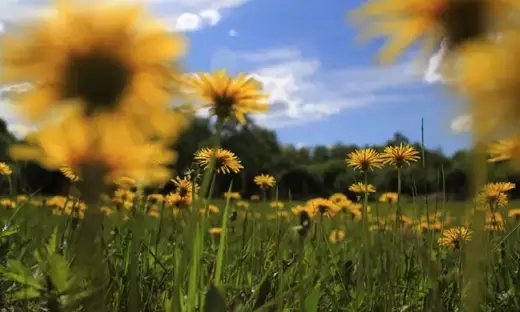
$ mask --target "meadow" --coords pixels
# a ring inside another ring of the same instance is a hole
[[[369,198],[368,237],[363,230],[362,203],[348,200],[344,194],[333,194],[327,203],[324,198],[307,201],[276,201],[276,192],[243,200],[238,192],[229,192],[222,198],[204,200],[188,206],[180,206],[170,197],[154,193],[146,195],[136,189],[119,188],[110,196],[105,196],[102,208],[104,217],[99,238],[103,260],[96,264],[106,285],[100,294],[82,282],[82,272],[76,264],[77,250],[72,248],[77,242],[86,206],[73,196],[40,197],[14,196],[2,199],[0,216],[3,226],[0,236],[1,263],[0,302],[7,311],[80,311],[80,307],[91,304],[96,293],[103,304],[96,307],[108,311],[461,311],[465,270],[464,262],[466,243],[471,240],[471,233],[457,231],[459,225],[467,225],[467,213],[474,206],[472,202],[447,202],[441,199],[403,198],[402,203],[392,200],[398,194],[389,193]],[[486,253],[485,280],[486,297],[481,301],[483,311],[518,311],[519,305],[515,290],[520,277],[518,273],[519,235],[516,230],[517,211],[513,209],[497,221],[486,219],[486,238],[479,243],[481,253]],[[316,200],[334,210],[313,213],[309,206]],[[401,211],[400,223],[396,217],[397,208]]]

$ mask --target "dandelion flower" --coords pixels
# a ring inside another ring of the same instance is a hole
[[[450,247],[455,249],[459,249],[462,243],[466,242],[470,240],[472,236],[472,232],[468,228],[464,227],[456,227],[454,228],[447,229],[443,231],[439,240],[439,244]]]
[[[79,177],[71,168],[67,167],[62,167],[59,169],[62,174],[72,182],[76,182],[80,179]]]
[[[192,197],[193,195],[193,191],[195,191],[196,195],[198,193],[200,188],[197,183],[192,183],[187,177],[181,178],[178,176],[174,179],[169,180],[175,185],[175,192],[181,196],[182,197]]]
[[[33,83],[33,88],[14,99],[20,106],[22,114],[33,120],[42,120],[53,105],[71,100],[77,100],[86,105],[87,112],[117,108],[130,113],[163,112],[178,84],[180,74],[175,65],[185,51],[185,42],[180,36],[172,34],[145,15],[140,5],[109,4],[74,6],[66,1],[57,1],[56,13],[27,29],[25,33],[7,34],[2,41],[2,55],[0,59],[3,70],[3,83],[16,83],[27,81]]]
[[[509,217],[513,217],[516,221],[520,221],[520,209],[511,209],[510,211],[509,209],[508,215]]]
[[[228,199],[240,200],[241,198],[241,197],[240,193],[236,192],[225,192],[224,195],[225,198]]]
[[[361,182],[357,182],[357,183],[351,185],[348,189],[349,191],[360,194],[361,193],[375,193],[376,191],[376,189],[374,185],[370,184],[365,184]]]
[[[169,179],[170,171],[164,164],[157,164],[155,160],[157,149],[161,149],[164,155],[168,155],[169,159],[168,163],[173,163],[176,157],[175,153],[159,143],[151,143],[147,140],[143,140],[139,133],[127,119],[121,116],[113,115],[101,115],[90,118],[81,115],[73,114],[58,123],[46,125],[26,143],[18,144],[11,147],[10,152],[13,159],[31,161],[36,161],[44,167],[51,170],[58,169],[64,166],[70,168],[83,177],[81,169],[86,166],[101,166],[106,173],[106,179],[111,182],[124,177],[130,177],[144,184],[160,184]]]
[[[211,74],[203,73],[187,76],[185,80],[185,84],[189,89],[187,94],[192,94],[197,98],[201,99],[204,103],[201,107],[209,107],[211,114],[223,121],[232,118],[238,120],[242,125],[246,123],[246,114],[264,113],[270,108],[267,102],[269,95],[262,91],[262,83],[243,73],[235,77],[230,77],[224,69]]]
[[[420,158],[419,153],[413,146],[400,144],[399,146],[389,146],[385,148],[381,156],[383,163],[388,164],[394,167],[399,168],[403,167],[405,165],[410,165],[411,162],[417,162]]]
[[[276,181],[274,177],[270,175],[266,174],[261,174],[259,175],[254,177],[254,183],[260,187],[260,188],[265,190],[273,187],[276,183]]]
[[[353,12],[353,19],[359,21],[368,21],[369,25],[366,34],[370,36],[377,35],[389,35],[391,39],[381,52],[380,57],[383,62],[391,62],[406,49],[421,39],[425,41],[424,48],[426,53],[431,53],[431,50],[435,49],[441,39],[445,39],[449,52],[457,51],[471,44],[478,45],[487,39],[498,20],[504,20],[513,9],[518,9],[518,4],[511,0],[498,1],[476,0],[369,0],[358,9]]]
[[[488,160],[490,162],[499,162],[506,161],[510,160],[514,162],[515,169],[520,169],[520,134],[517,133],[508,139],[504,140],[500,140],[489,145],[488,150],[490,157]]]
[[[344,231],[340,230],[334,230],[330,232],[329,238],[330,242],[334,244],[339,242],[343,240],[345,236],[345,235]]]
[[[8,176],[12,174],[12,170],[9,165],[3,162],[0,162],[0,175],[3,175]]]
[[[270,203],[270,207],[276,209],[284,209],[285,205],[282,201],[273,201]]]
[[[394,192],[386,192],[388,193],[384,193],[379,197],[379,201],[383,203],[387,203],[392,204],[397,202],[398,200],[398,194]]]
[[[338,207],[333,202],[328,199],[322,198],[315,198],[308,201],[307,200],[306,206],[313,210],[315,212],[312,214],[317,214],[331,216],[335,214],[338,210]]]
[[[222,228],[218,227],[213,227],[208,230],[208,233],[216,236],[220,236],[222,232]]]
[[[373,170],[373,168],[381,168],[383,165],[382,161],[381,156],[378,152],[370,148],[365,149],[359,149],[349,153],[346,160],[348,166],[362,171]]]
[[[214,170],[220,174],[238,173],[242,169],[244,168],[239,158],[235,154],[228,150],[220,148],[216,150],[208,148],[203,148],[194,153],[194,159],[197,164],[205,169],[209,169],[210,163],[214,156],[216,161]]]

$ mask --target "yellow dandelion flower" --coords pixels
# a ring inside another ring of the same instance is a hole
[[[270,203],[270,207],[276,209],[284,209],[285,205],[282,201],[273,201]]]
[[[209,169],[209,166],[213,156],[216,161],[214,169],[218,174],[238,173],[244,168],[239,158],[235,154],[228,150],[220,148],[216,150],[208,148],[203,148],[194,153],[194,159],[197,164],[205,169]]]
[[[12,170],[9,165],[3,162],[0,162],[0,175],[3,175],[8,176],[12,174]]]
[[[147,140],[142,140],[142,137],[126,118],[115,115],[101,115],[89,118],[76,114],[72,114],[60,122],[43,127],[29,142],[15,145],[11,148],[10,152],[13,159],[32,161],[36,161],[46,168],[55,169],[65,166],[77,172],[81,175],[81,166],[100,166],[107,172],[106,177],[108,181],[114,181],[122,177],[130,177],[144,184],[156,184],[165,182],[169,177],[171,173],[165,164],[156,164],[155,157],[158,149],[164,150],[164,154],[169,154],[169,163],[174,163],[176,154],[161,143],[151,143]]]
[[[490,157],[488,160],[490,162],[499,162],[511,160],[514,164],[515,169],[520,169],[520,134],[517,133],[505,140],[500,140],[489,145],[488,150]]]
[[[302,206],[303,205],[298,205],[292,208],[291,207],[291,212],[295,215],[301,215],[304,211],[308,217],[313,217],[316,211],[311,207],[306,205]]]
[[[520,221],[520,209],[510,209],[508,213],[508,216],[513,218],[517,221]]]
[[[333,193],[329,198],[332,202],[338,205],[349,206],[347,205],[351,202],[350,201],[345,194],[341,193]]]
[[[347,207],[347,211],[346,211],[348,215],[352,220],[357,219],[361,219],[362,215],[362,204],[357,204],[355,205],[351,205]]]
[[[379,201],[383,203],[387,203],[392,204],[397,202],[398,200],[398,194],[394,192],[386,192],[388,193],[384,193],[379,197]]]
[[[207,210],[208,208],[208,213],[213,214],[218,214],[220,212],[219,208],[215,205],[213,204],[209,204]]]
[[[455,249],[459,249],[462,244],[470,240],[472,236],[472,232],[468,228],[464,227],[456,227],[454,228],[447,229],[443,231],[441,236],[439,239],[439,244],[450,247]]]
[[[161,194],[151,194],[147,196],[147,200],[153,203],[160,203],[164,201],[164,196]]]
[[[517,57],[520,52],[520,33],[518,29],[500,31],[500,40],[493,41],[492,50],[479,48],[471,54],[471,58],[467,56],[461,61],[460,68],[461,77],[456,77],[460,91],[471,101],[471,114],[474,133],[483,136],[477,139],[487,139],[515,132],[520,121],[520,108],[517,104],[520,100],[520,94],[517,89],[520,79],[518,72],[520,68],[520,62]],[[505,0],[503,1],[479,1],[485,3],[499,3],[510,2]],[[510,146],[505,148],[515,148],[514,143]]]
[[[26,202],[28,200],[27,196],[23,195],[20,195],[16,196],[16,201],[19,202]]]
[[[328,199],[322,198],[315,198],[306,202],[306,206],[313,210],[314,212],[313,214],[325,215],[330,216],[334,215],[339,209],[338,208],[333,202]]]
[[[79,180],[80,178],[71,168],[67,167],[61,167],[59,169],[62,174],[72,182],[75,182]]]
[[[196,195],[199,191],[200,187],[197,183],[193,183],[186,177],[181,178],[178,176],[175,178],[170,180],[175,186],[175,192],[181,196],[182,197],[191,197],[193,196],[193,192],[194,190]]]
[[[107,216],[109,216],[113,214],[114,212],[115,211],[111,208],[107,206],[104,206],[100,207],[100,210]]]
[[[155,205],[153,205],[148,208],[148,210],[147,215],[153,218],[159,218],[160,216],[160,212],[159,208]]]
[[[276,181],[274,177],[270,175],[266,174],[261,174],[259,175],[254,177],[254,183],[260,187],[260,188],[265,190],[273,187],[276,183]]]
[[[190,196],[181,196],[180,194],[176,193],[169,193],[165,198],[165,202],[170,205],[172,205],[178,208],[183,208],[187,206],[191,205],[193,198]]]
[[[358,182],[349,186],[348,190],[355,193],[375,193],[376,191],[376,189],[374,185],[370,184],[365,184],[361,182]]]
[[[251,195],[250,200],[253,201],[257,201],[261,199],[259,195]]]
[[[16,202],[15,202],[11,200],[6,199],[2,199],[1,201],[0,199],[0,206],[7,208],[13,209],[16,208]]]
[[[133,114],[142,114],[154,111],[163,111],[174,92],[180,76],[176,64],[185,51],[185,41],[178,35],[173,34],[146,15],[141,5],[109,4],[74,6],[68,1],[57,1],[56,14],[52,14],[23,33],[10,34],[3,37],[1,62],[3,70],[3,83],[17,83],[24,80],[35,84],[33,89],[14,99],[20,105],[21,113],[33,120],[40,120],[54,104],[73,99],[78,99],[87,105],[87,112],[119,106],[126,112]]]
[[[138,182],[134,179],[127,177],[121,177],[117,179],[114,182],[114,184],[118,186],[119,188],[124,189],[130,189],[135,187],[137,183]]]
[[[236,205],[238,208],[247,209],[249,207],[249,203],[246,201],[241,200],[237,202]]]
[[[352,167],[355,169],[358,169],[362,171],[373,170],[373,168],[381,168],[383,165],[382,161],[381,156],[378,152],[371,148],[367,148],[365,149],[359,149],[349,153],[346,160],[347,166]]]
[[[400,144],[399,146],[386,146],[381,156],[383,163],[388,164],[394,167],[399,168],[405,165],[410,165],[411,162],[417,162],[420,158],[419,153],[413,146]]]
[[[340,230],[332,230],[329,236],[329,241],[334,244],[339,242],[345,239],[345,235],[344,231]]]
[[[262,91],[262,83],[243,73],[235,77],[230,77],[224,69],[211,74],[205,73],[199,73],[194,75],[190,75],[185,78],[185,83],[189,90],[185,91],[203,101],[202,107],[209,107],[212,115],[216,116],[223,121],[232,118],[243,124],[246,123],[246,114],[265,113],[270,107],[267,102],[269,95]]]
[[[228,199],[240,200],[241,198],[241,197],[240,193],[236,192],[225,192],[224,195],[225,198]]]
[[[213,235],[219,236],[222,232],[222,228],[218,227],[213,227],[208,230],[208,234],[209,233]]]
[[[452,0],[369,0],[352,14],[355,21],[368,21],[369,25],[366,34],[371,36],[376,35],[388,35],[392,38],[381,52],[380,59],[384,62],[392,61],[401,54],[403,50],[411,46],[420,39],[425,41],[424,48],[426,53],[431,53],[442,38],[446,39],[448,51],[455,51],[470,44],[475,44],[485,41],[489,37],[492,26],[499,20],[503,20],[513,9],[518,8],[518,4],[513,1]]]

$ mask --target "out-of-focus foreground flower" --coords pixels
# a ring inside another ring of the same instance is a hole
[[[113,182],[126,176],[142,183],[162,183],[168,180],[171,171],[164,166],[173,162],[177,156],[159,141],[153,142],[140,135],[139,130],[123,116],[110,114],[105,114],[89,118],[81,114],[72,114],[58,124],[49,125],[31,137],[27,143],[20,144],[13,146],[10,152],[12,157],[20,160],[35,161],[50,169],[58,169],[64,166],[83,176],[81,170],[85,165],[92,165],[101,166],[106,173],[106,178]]]
[[[180,94],[180,79],[179,60],[185,51],[184,38],[168,31],[145,14],[142,6],[123,4],[94,4],[74,5],[65,0],[56,2],[56,10],[46,18],[36,21],[19,31],[7,34],[2,40],[2,53],[0,61],[3,71],[2,83],[15,84],[21,82],[32,84],[30,90],[12,98],[19,108],[20,115],[31,121],[41,123],[39,132],[31,134],[26,145],[13,147],[12,156],[17,159],[34,160],[51,169],[68,167],[81,177],[81,167],[92,164],[103,166],[110,180],[126,176],[144,183],[167,181],[168,170],[163,166],[172,162],[175,157],[166,147],[176,140],[186,122],[184,114],[167,106],[173,97]],[[64,110],[65,106],[73,109]]]

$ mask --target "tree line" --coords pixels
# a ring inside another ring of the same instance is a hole
[[[239,157],[245,168],[239,174],[220,176],[216,180],[215,194],[220,195],[231,186],[233,191],[240,192],[245,198],[259,193],[259,189],[253,182],[253,177],[261,173],[273,174],[277,181],[277,194],[280,199],[302,200],[317,196],[328,196],[337,192],[352,196],[348,191],[348,186],[355,182],[363,181],[360,173],[346,167],[345,159],[347,154],[361,146],[338,143],[331,146],[297,147],[293,145],[281,145],[275,132],[250,122],[247,126],[229,126],[224,129],[221,142],[223,148],[229,149]],[[424,148],[417,142],[411,142],[406,136],[396,132],[384,145],[367,146],[381,151],[385,146],[403,143],[413,145],[425,158],[402,170],[402,192],[409,196],[427,195],[436,196],[442,194],[451,200],[465,200],[470,196],[472,164],[470,151],[461,150],[450,156],[445,155],[441,150]],[[9,145],[17,142],[17,138],[9,132],[5,121],[0,120],[0,159],[13,167],[13,175],[8,183],[5,178],[1,183],[3,192],[8,192],[9,186],[18,193],[47,195],[67,193],[69,182],[59,171],[48,171],[33,163],[15,162],[9,159],[7,151]],[[181,175],[192,166],[193,154],[198,148],[211,146],[213,127],[209,119],[202,118],[194,118],[184,133],[172,148],[178,152],[178,159],[171,172]],[[369,173],[369,182],[375,186],[378,192],[396,191],[398,182],[396,172],[391,168],[382,168]],[[489,181],[499,181],[520,182],[520,175],[512,171],[504,164],[488,164]],[[520,191],[513,191],[512,197],[520,197]],[[166,192],[169,186],[160,191]]]

